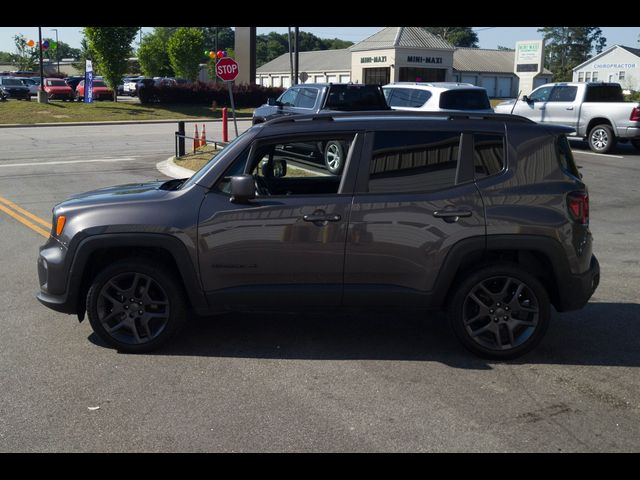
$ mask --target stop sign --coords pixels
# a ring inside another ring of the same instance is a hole
[[[217,62],[216,67],[216,75],[224,81],[233,81],[237,77],[239,72],[239,68],[237,62],[231,58],[225,57]]]

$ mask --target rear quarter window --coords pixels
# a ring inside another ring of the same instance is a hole
[[[556,140],[556,147],[557,157],[561,167],[565,172],[570,174],[580,179],[580,174],[575,163],[570,146],[568,140],[565,135],[559,135]]]
[[[442,92],[440,96],[440,108],[451,110],[481,110],[490,109],[490,103],[486,91],[482,90],[470,90],[456,89]]]
[[[474,170],[476,179],[497,174],[503,170],[505,166],[505,154],[504,139],[503,135],[474,134]]]

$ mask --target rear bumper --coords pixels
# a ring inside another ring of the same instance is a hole
[[[561,312],[581,309],[585,306],[599,285],[600,277],[600,270],[599,263],[595,255],[592,255],[589,268],[586,272],[576,275],[572,274],[568,275],[559,282],[560,298],[558,303],[555,308]]]
[[[634,127],[618,128],[618,135],[620,138],[635,139],[640,139],[640,126],[638,127]]]

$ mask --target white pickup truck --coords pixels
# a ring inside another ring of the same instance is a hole
[[[640,103],[624,102],[621,86],[616,83],[549,83],[535,89],[530,95],[498,104],[494,109],[496,113],[510,113],[526,117],[539,123],[545,123],[567,125],[575,128],[574,137],[582,138],[587,141],[592,151],[599,153],[609,152],[617,143],[630,141],[636,148],[640,150]]]

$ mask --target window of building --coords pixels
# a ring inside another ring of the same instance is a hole
[[[586,82],[590,82],[591,80],[591,72],[586,72],[585,75],[585,80]]]
[[[401,67],[399,70],[399,81],[420,82],[441,82],[446,80],[446,69],[421,68],[413,67]]]
[[[443,132],[431,131],[395,132],[376,132],[375,136],[373,153],[369,169],[369,193],[378,193],[430,192],[447,188],[455,185],[455,181],[459,150],[460,132]]]
[[[625,71],[620,71],[618,77],[619,80],[624,80],[625,78]]]
[[[385,85],[390,82],[390,68],[364,68],[363,71],[363,78],[365,84],[374,84]]]
[[[593,72],[592,77],[592,81],[596,82],[597,80],[598,82],[598,72]]]
[[[584,80],[584,72],[579,72],[578,75],[578,82],[583,82]]]
[[[474,167],[476,179],[496,174],[503,170],[504,166],[504,137],[500,135],[474,134]]]

